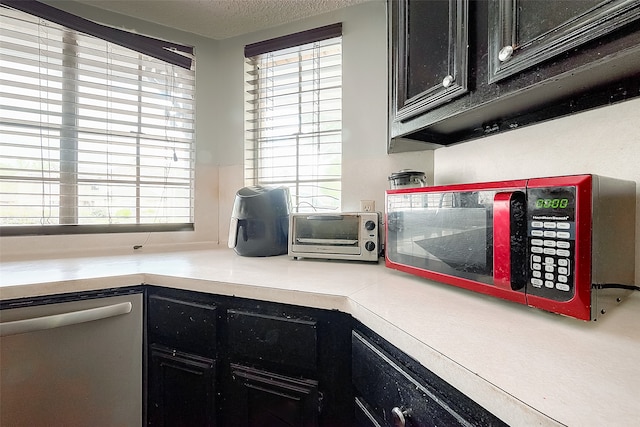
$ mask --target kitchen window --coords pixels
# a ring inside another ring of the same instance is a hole
[[[0,12],[0,222],[2,235],[192,230],[194,214],[194,114],[195,74],[192,55],[193,49],[102,26],[40,3],[2,0]],[[79,21],[82,28],[71,28],[63,23]]]
[[[342,24],[331,25],[245,46],[246,93],[245,160],[245,185],[284,186],[290,189],[294,211],[336,211],[340,210],[342,134]]]

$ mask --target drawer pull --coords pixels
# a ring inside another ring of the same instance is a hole
[[[406,419],[410,417],[411,409],[402,409],[398,407],[394,407],[391,411],[392,420],[395,427],[406,427]]]

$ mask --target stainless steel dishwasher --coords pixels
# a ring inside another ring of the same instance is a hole
[[[19,307],[0,310],[0,425],[8,427],[21,426],[140,426],[142,422],[142,367],[143,301],[141,292],[133,294],[95,298],[84,295],[84,300],[60,302],[54,298],[43,301],[36,299]]]

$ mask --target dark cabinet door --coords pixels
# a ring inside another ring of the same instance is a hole
[[[392,94],[393,98],[393,121],[401,121],[439,105],[467,92],[468,21],[468,0],[437,0],[431,1],[409,0],[393,0],[389,2],[392,43],[394,47],[392,60],[393,80]]]
[[[231,371],[232,383],[227,391],[227,400],[231,403],[225,414],[225,425],[240,427],[314,427],[318,425],[318,416],[320,401],[316,381],[306,379],[292,378],[261,370],[231,363]]]
[[[636,0],[512,0],[495,1],[490,2],[489,15],[489,83],[496,82],[537,65],[542,62],[592,40],[612,32],[640,17],[640,3]]]
[[[185,300],[171,296],[150,294],[148,298],[147,308],[148,328],[148,342],[178,349],[183,352],[197,354],[205,356],[214,357],[216,348],[216,305],[210,301],[206,303],[189,300],[189,294],[184,293]]]
[[[446,382],[370,331],[365,335],[355,330],[352,333],[352,380],[356,395],[355,419],[358,426],[413,426],[417,427],[438,426],[506,426],[500,420]]]
[[[148,386],[148,425],[166,427],[191,427],[198,426],[207,427],[216,425],[215,384],[215,362],[211,359],[152,345],[150,351],[150,360]]]
[[[370,403],[374,412],[384,419],[388,425],[427,426],[445,425],[450,426],[457,426],[468,425],[464,419],[443,399],[435,394],[435,391],[420,383],[394,361],[355,332],[353,338],[353,381],[356,388],[366,402]]]
[[[236,362],[256,363],[265,366],[276,367],[274,369],[297,372],[315,372],[317,368],[317,321],[313,319],[305,319],[279,315],[276,316],[262,313],[230,309],[227,312],[228,351],[232,360]]]

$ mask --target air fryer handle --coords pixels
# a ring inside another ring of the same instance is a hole
[[[239,219],[231,217],[228,240],[228,247],[231,249],[235,248],[237,244],[238,220]]]
[[[526,205],[525,194],[521,191],[498,192],[494,197],[493,214],[493,272],[494,284],[501,289],[518,290],[524,288],[526,281],[526,252],[527,238]]]
[[[229,233],[228,243],[228,247],[232,249],[237,246],[238,236],[241,227],[242,229],[242,237],[245,242],[248,240],[247,227],[247,219],[241,219],[235,218],[231,218]]]

